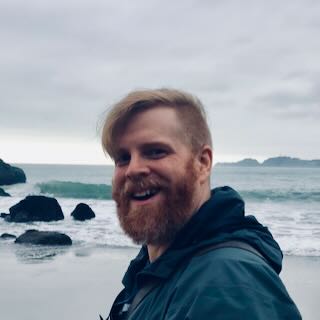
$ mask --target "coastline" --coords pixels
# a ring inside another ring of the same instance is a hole
[[[23,256],[24,247],[13,247],[9,245],[0,245],[0,258],[1,262],[0,273],[1,292],[0,297],[0,318],[14,320],[35,320],[45,318],[49,320],[59,320],[75,319],[79,320],[98,319],[100,314],[105,318],[115,297],[122,287],[121,280],[130,260],[137,254],[138,249],[130,248],[84,248],[76,247],[63,250],[56,256],[47,256],[45,260],[38,260],[30,255]],[[302,315],[304,320],[317,320],[317,305],[320,298],[320,281],[317,274],[320,269],[320,257],[309,257],[285,256],[281,277],[286,286],[289,293],[296,303]]]

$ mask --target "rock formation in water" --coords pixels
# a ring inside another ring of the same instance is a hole
[[[25,183],[26,181],[26,176],[23,170],[20,168],[12,166],[6,163],[1,159],[0,160],[0,185],[9,185],[19,183]]]
[[[79,220],[82,221],[90,219],[95,218],[95,214],[91,208],[87,204],[83,203],[79,203],[76,207],[72,212],[71,215],[75,220]]]
[[[2,239],[6,239],[4,240],[9,239],[15,239],[16,237],[17,236],[8,233],[4,233],[2,234],[1,234],[0,238]]]
[[[65,219],[61,208],[59,204],[55,198],[48,197],[44,196],[32,195],[34,196],[28,196],[15,205],[9,209],[10,215],[5,218],[7,222],[23,222],[40,221],[44,221],[48,222],[51,221],[55,221]]]
[[[0,217],[2,218],[6,218],[7,217],[11,215],[7,213],[0,213]]]
[[[9,196],[11,195],[6,192],[1,188],[0,189],[0,198],[1,196],[4,197],[11,197]]]
[[[72,245],[72,241],[70,237],[65,234],[53,231],[45,231],[31,230],[27,230],[27,231],[18,237],[15,241],[15,243],[24,244],[45,245],[53,246],[62,245]]]

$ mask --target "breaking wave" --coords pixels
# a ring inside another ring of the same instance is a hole
[[[111,185],[101,184],[89,184],[77,182],[63,181],[50,181],[48,182],[35,184],[40,190],[40,194],[48,194],[55,197],[69,198],[82,199],[99,199],[112,200],[112,189]]]
[[[48,194],[56,197],[82,199],[93,199],[112,200],[112,186],[105,184],[91,184],[67,181],[49,181],[35,184],[41,194]],[[274,201],[278,202],[289,201],[298,201],[305,200],[309,201],[320,202],[320,192],[312,190],[305,191],[268,189],[264,189],[260,190],[239,190],[240,195],[246,200],[253,201]]]
[[[287,190],[248,190],[244,191],[238,191],[244,199],[250,200],[255,201],[253,200],[260,201],[264,200],[279,201],[295,201],[306,200],[311,201],[320,202],[320,192],[316,191],[303,191],[303,192]]]

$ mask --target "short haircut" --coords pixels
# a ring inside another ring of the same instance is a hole
[[[212,146],[211,134],[208,125],[204,108],[200,100],[196,97],[188,93],[179,90],[164,88],[162,89],[139,90],[131,92],[117,103],[112,106],[107,115],[102,128],[102,144],[104,151],[108,153],[113,160],[115,156],[116,144],[116,139],[121,133],[123,129],[134,115],[145,110],[162,106],[171,108],[175,110],[181,122],[183,133],[186,138],[186,142],[190,145],[192,151],[197,154],[204,145]]]

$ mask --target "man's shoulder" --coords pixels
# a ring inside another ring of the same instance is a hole
[[[189,319],[207,319],[215,315],[223,315],[225,319],[233,319],[243,317],[247,319],[301,319],[299,312],[289,296],[278,275],[267,263],[264,259],[246,250],[228,247],[210,251],[200,255],[194,255],[190,260],[176,283],[168,314],[173,315],[170,319],[185,319],[187,314]]]
[[[223,246],[219,247],[213,246],[213,249],[204,247],[204,250],[200,249],[193,254],[189,262],[197,261],[198,264],[200,260],[213,263],[230,262],[231,263],[235,261],[245,261],[255,263],[267,263],[263,258],[259,256],[260,254],[254,249],[251,250],[236,246],[230,246],[226,245],[228,246]],[[253,253],[256,252],[257,254]]]
[[[251,263],[257,265],[269,265],[266,261],[255,249],[249,250],[240,247],[234,246],[224,246],[216,248],[206,250],[197,252],[190,258],[190,263],[201,263],[199,262],[214,264],[231,264],[240,262],[243,263]],[[257,252],[256,254],[253,252]]]
[[[228,248],[230,247],[209,251],[202,255],[196,255],[192,257],[178,281],[176,287],[176,292],[180,295],[204,297],[219,304],[224,309],[231,305],[236,301],[249,309],[252,302],[263,309],[263,305],[262,301],[279,312],[287,309],[287,307],[295,312],[296,309],[283,284],[279,276],[265,260],[251,252],[238,248]]]
[[[206,253],[198,255],[196,253],[189,261],[189,262],[180,278],[181,281],[195,281],[200,286],[204,284],[217,286],[222,285],[230,285],[234,286],[241,285],[255,286],[257,281],[265,282],[265,278],[272,279],[277,282],[279,278],[275,271],[271,268],[265,260],[253,253],[243,249],[237,248],[226,247],[204,252]]]

